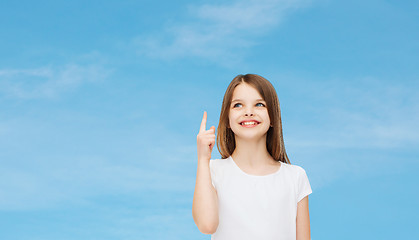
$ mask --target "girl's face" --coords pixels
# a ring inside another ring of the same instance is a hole
[[[270,127],[270,120],[267,107],[265,102],[260,95],[257,90],[250,85],[246,83],[241,83],[234,89],[233,93],[232,102],[230,103],[229,120],[229,125],[234,133],[236,137],[247,139],[256,139],[265,136]],[[247,121],[252,125],[243,125]]]

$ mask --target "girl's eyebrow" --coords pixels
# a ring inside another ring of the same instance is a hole
[[[231,102],[242,101],[241,99],[240,99],[236,99]],[[262,99],[257,99],[254,101],[265,101]]]

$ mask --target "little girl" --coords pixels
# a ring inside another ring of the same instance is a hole
[[[198,159],[196,183],[193,201],[192,212],[194,220],[198,228],[202,233],[211,234],[211,240],[310,240],[310,228],[308,202],[308,195],[312,193],[311,187],[305,171],[302,167],[291,164],[286,153],[283,139],[281,118],[279,101],[275,89],[269,81],[259,75],[249,74],[236,76],[229,85],[224,96],[217,133],[217,146],[222,158],[211,160],[211,153],[215,143],[215,126],[206,131],[207,114],[205,110],[197,138]]]

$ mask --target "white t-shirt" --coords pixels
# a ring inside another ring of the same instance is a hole
[[[305,171],[302,167],[281,162],[280,169],[274,173],[262,176],[250,175],[241,170],[231,157],[224,159],[215,159],[210,161],[210,166],[212,183],[217,191],[219,205],[219,224],[215,233],[211,235],[211,240],[296,240],[296,225],[297,203],[306,196],[312,193],[311,187]]]

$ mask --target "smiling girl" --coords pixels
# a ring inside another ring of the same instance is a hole
[[[210,234],[212,240],[310,240],[310,227],[308,203],[308,195],[312,193],[311,187],[305,170],[300,166],[292,165],[286,153],[283,136],[279,101],[275,89],[269,81],[256,74],[237,75],[229,85],[224,96],[216,138],[214,125],[206,131],[207,112],[204,113],[197,139],[198,161],[196,182],[192,210],[194,220],[201,233]],[[222,159],[211,159],[211,153],[216,141]]]

